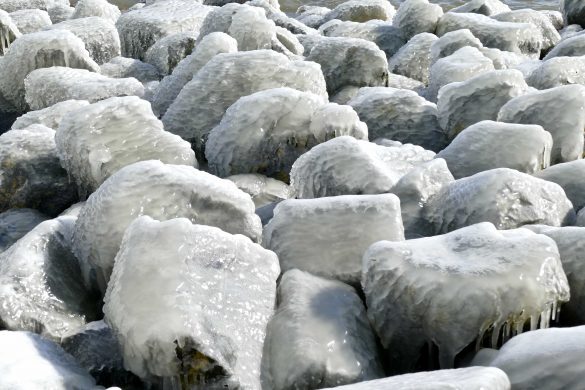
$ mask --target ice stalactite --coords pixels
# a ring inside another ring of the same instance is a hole
[[[18,38],[21,34],[16,26],[11,19],[8,13],[0,9],[0,55],[4,55],[12,42]]]

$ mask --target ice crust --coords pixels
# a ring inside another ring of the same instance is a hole
[[[144,93],[144,87],[139,81],[133,78],[126,78],[116,79],[82,69],[55,66],[50,68],[38,69],[30,73],[25,80],[26,100],[32,110],[40,110],[67,100],[86,100],[91,103],[117,96],[137,96],[141,97]]]
[[[9,13],[21,10],[28,9],[33,9],[48,10],[56,6],[63,6],[68,5],[69,2],[66,0],[0,0],[0,9],[5,11]]]
[[[510,8],[504,3],[498,0],[471,0],[460,6],[452,9],[451,8],[450,12],[464,13],[472,13],[479,14],[487,16],[495,16],[510,11]]]
[[[541,32],[543,39],[543,44],[541,49],[545,52],[549,50],[553,47],[558,44],[561,39],[560,35],[555,27],[547,16],[541,12],[529,9],[520,9],[511,11],[499,13],[491,18],[503,22],[528,23],[535,25]]]
[[[400,4],[399,8],[393,19],[393,24],[402,30],[406,38],[409,39],[418,34],[423,33],[434,33],[436,29],[438,22],[443,15],[442,7],[436,4],[432,4],[427,0],[406,0]]]
[[[585,55],[578,57],[556,57],[540,62],[538,66],[531,72],[526,79],[528,85],[541,90],[555,88],[563,85],[576,84],[585,85]]]
[[[338,5],[329,12],[324,15],[320,22],[322,24],[331,20],[336,19],[344,21],[365,22],[372,20],[392,20],[396,12],[396,11],[392,4],[386,0],[349,0]]]
[[[95,271],[88,267],[83,270],[86,282],[91,285],[96,282],[101,291],[105,290],[124,232],[133,220],[140,216],[145,215],[161,220],[184,217],[195,223],[217,226],[230,233],[244,234],[257,242],[261,240],[261,225],[259,217],[254,214],[255,208],[250,196],[238,189],[235,184],[188,166],[180,165],[167,165],[157,161],[143,161],[122,168],[103,183],[88,199],[78,218],[73,239],[73,250],[82,263],[90,265]]]
[[[73,19],[84,18],[94,16],[104,18],[116,23],[116,22],[121,14],[120,10],[115,5],[111,4],[105,0],[79,0],[75,6],[75,10],[71,17]]]
[[[161,74],[166,75],[170,74],[182,59],[191,54],[195,45],[198,36],[197,32],[188,31],[174,34],[162,38],[154,43],[147,51],[144,57],[145,62],[156,67]]]
[[[51,26],[52,23],[48,13],[46,11],[35,9],[28,9],[26,10],[21,10],[13,12],[9,14],[11,19],[16,25],[18,27],[18,31],[22,34],[26,34],[43,30],[47,27]]]
[[[389,61],[388,67],[391,73],[408,77],[419,81],[426,85],[429,83],[429,79],[431,63],[431,54],[430,56],[431,47],[438,39],[434,34],[428,33],[422,33],[416,35],[407,42]]]
[[[8,248],[40,223],[48,219],[48,217],[33,209],[20,208],[16,209],[10,209],[4,212],[0,213],[0,254]]]
[[[281,181],[257,174],[240,174],[227,177],[227,179],[235,183],[239,189],[250,195],[256,207],[257,208],[292,197],[292,191],[289,185]]]
[[[288,178],[292,165],[298,157],[316,145],[338,136],[352,136],[358,139],[368,139],[368,129],[366,124],[360,121],[355,111],[350,107],[329,103],[321,96],[288,88],[279,88],[260,91],[241,98],[228,108],[219,125],[212,129],[209,135],[205,151],[210,173],[223,177],[235,174],[257,173],[278,178]]]
[[[440,59],[452,55],[460,49],[467,46],[481,49],[483,46],[480,40],[475,37],[469,29],[461,29],[446,33],[439,38],[431,47],[431,61],[433,64]]]
[[[545,61],[552,58],[557,57],[564,57],[581,56],[585,55],[585,35],[578,35],[566,39],[561,42],[556,46],[548,53],[544,59]]]
[[[223,388],[260,389],[260,370],[266,325],[274,310],[277,278],[280,272],[276,255],[240,235],[232,235],[214,227],[193,224],[183,218],[160,222],[142,216],[131,224],[126,233],[115,263],[114,269],[105,299],[104,310],[107,322],[112,326],[122,348],[126,367],[142,378],[153,376],[173,379],[178,385],[179,380],[208,389]]]
[[[270,388],[276,390],[322,388],[326,386],[335,386],[383,377],[384,375],[379,359],[375,337],[368,321],[365,309],[361,300],[353,288],[337,281],[326,280],[298,270],[290,270],[283,275],[278,290],[278,308],[268,326],[264,350]]]
[[[112,78],[128,78],[133,77],[144,84],[145,94],[146,95],[148,89],[146,83],[154,81],[158,82],[161,76],[159,70],[153,65],[134,59],[119,56],[112,59],[107,63],[103,64],[100,68],[100,73],[105,76]]]
[[[100,101],[65,114],[57,132],[55,139],[61,164],[76,183],[81,194],[90,195],[109,177],[123,167],[139,161],[158,160],[164,163],[199,167],[188,142],[173,134],[164,131],[162,122],[155,117],[148,102],[133,96],[128,97],[115,97]]]
[[[44,125],[55,130],[57,129],[63,117],[66,113],[88,105],[88,101],[78,100],[69,100],[67,101],[61,102],[41,110],[35,111],[30,111],[16,119],[12,125],[11,129],[24,129],[29,126],[36,124]]]
[[[8,13],[0,9],[0,55],[5,55],[8,48],[12,42],[22,35],[17,26]]]
[[[525,229],[498,231],[491,223],[480,223],[440,236],[398,242],[382,241],[372,245],[364,254],[363,285],[370,320],[396,368],[400,370],[410,370],[420,357],[421,348],[426,344],[438,346],[440,368],[452,368],[456,354],[475,341],[480,345],[485,333],[491,333],[491,347],[497,347],[503,327],[502,341],[522,332],[525,323],[529,322],[531,330],[548,327],[550,319],[555,319],[561,303],[569,300],[569,287],[555,242],[546,236],[535,234]],[[461,305],[452,305],[455,299]]]
[[[566,195],[570,200],[576,210],[581,210],[585,205],[585,160],[580,159],[566,163],[557,164],[539,172],[535,173],[535,176],[541,179],[556,183],[562,187]]]

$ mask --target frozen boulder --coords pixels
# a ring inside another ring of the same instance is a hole
[[[72,204],[77,200],[77,191],[74,185],[70,183],[66,171],[60,166],[55,143],[55,131],[41,125],[34,125],[21,130],[12,130],[0,135],[0,213],[12,208],[34,208],[50,216],[55,216]]]
[[[67,20],[71,18],[75,12],[75,8],[70,6],[67,4],[56,4],[51,6],[47,11],[51,20],[53,24],[59,23]]]
[[[455,8],[451,9],[450,12],[465,13],[472,13],[479,14],[487,16],[492,16],[511,11],[511,10],[506,4],[501,1],[497,0],[472,0],[465,3],[465,4]]]
[[[376,339],[368,321],[365,309],[360,298],[353,288],[338,281],[326,280],[298,270],[290,270],[283,275],[278,288],[279,305],[268,326],[264,350],[268,382],[273,390],[296,389],[312,389],[341,385],[379,378],[384,376],[378,355]]]
[[[354,109],[362,120],[367,124],[369,139],[386,138],[405,143],[411,143],[436,152],[440,151],[447,145],[446,138],[438,122],[436,105],[426,100],[413,91],[402,89],[376,87],[372,88],[361,88],[355,97],[347,103]]]
[[[73,19],[84,18],[93,16],[100,17],[109,20],[115,24],[121,14],[121,13],[117,6],[114,5],[105,0],[79,0],[75,6],[75,10],[71,18]]]
[[[76,217],[60,217],[59,218],[42,222],[0,255],[0,299],[4,303],[0,307],[0,321],[4,328],[11,330],[24,330],[38,333],[49,339],[59,342],[63,336],[81,327],[88,321],[95,319],[99,311],[98,298],[85,288],[78,261],[72,253],[70,245]]]
[[[0,254],[25,235],[40,223],[48,219],[48,217],[34,209],[21,208],[17,209],[10,209],[4,212],[0,213]]]
[[[171,75],[165,77],[161,82],[154,96],[152,104],[153,110],[157,116],[162,116],[180,93],[181,89],[189,82],[200,69],[216,55],[222,53],[233,53],[237,52],[237,42],[227,34],[219,32],[215,32],[209,34],[199,41],[192,54],[183,59],[174,69]]]
[[[585,55],[585,35],[576,35],[576,36],[568,38],[562,41],[551,50],[544,58],[545,61],[555,57],[576,57]]]
[[[490,222],[498,228],[503,230],[516,228],[526,224],[544,224],[554,226],[558,226],[570,224],[575,220],[575,213],[572,204],[559,185],[508,168],[499,168],[478,173],[472,176],[457,180],[446,185],[428,202],[423,211],[424,217],[434,228],[433,234],[439,234],[449,232],[470,225],[481,222]]]
[[[306,5],[301,5],[296,12],[295,18],[301,22],[309,27],[314,28],[318,28],[326,22],[323,21],[324,17],[332,10],[330,8],[318,6]]]
[[[240,190],[230,181],[221,179],[192,167],[181,165],[166,165],[158,161],[143,161],[122,168],[102,184],[88,199],[78,218],[73,239],[73,249],[79,259],[97,269],[94,275],[90,268],[84,270],[87,285],[97,283],[102,292],[105,290],[124,232],[133,220],[142,215],[147,215],[160,220],[184,217],[194,222],[218,227],[230,233],[243,234],[257,242],[261,240],[261,222],[254,212],[256,208],[249,195]]]
[[[402,75],[419,81],[426,85],[429,81],[429,77],[431,62],[431,54],[430,56],[431,47],[438,39],[434,34],[428,33],[421,33],[410,39],[389,61],[388,66],[390,73]]]
[[[445,159],[452,174],[457,179],[495,168],[509,168],[522,172],[532,174],[546,168],[550,165],[551,151],[553,147],[553,137],[539,125],[514,124],[490,121],[482,121],[470,126],[457,135],[453,141],[443,150],[438,153],[436,157]]]
[[[57,130],[64,115],[79,108],[87,106],[89,102],[82,100],[66,100],[40,110],[30,111],[16,119],[11,128],[14,129],[24,129],[29,126],[36,124],[39,124],[50,128],[54,130]]]
[[[238,188],[251,196],[256,208],[259,208],[272,203],[291,198],[292,196],[292,191],[289,185],[281,181],[257,174],[239,174],[225,178],[235,183]]]
[[[346,136],[332,139],[315,147],[300,157],[293,165],[291,172],[291,185],[297,197],[302,198],[314,198],[340,195],[363,194],[379,194],[389,192],[399,179],[416,166],[432,159],[435,154],[418,146],[411,145],[389,146],[383,146]]]
[[[126,78],[116,79],[82,69],[76,69],[65,67],[40,68],[30,73],[25,80],[26,100],[31,109],[40,110],[67,100],[85,100],[91,103],[117,96],[142,96],[144,92],[144,87],[139,81],[133,78]]]
[[[555,165],[536,173],[535,176],[541,179],[556,183],[562,187],[566,195],[572,203],[576,211],[585,207],[585,160],[580,159],[578,160]]]
[[[280,7],[277,1],[271,0],[271,2],[264,0],[252,0],[247,2],[247,4],[265,9],[266,18],[274,22],[276,26],[283,28],[294,34],[317,34],[316,30],[293,18],[293,15],[289,16],[280,10]]]
[[[53,30],[27,34],[12,43],[10,51],[3,57],[0,69],[0,111],[24,113],[27,109],[24,80],[28,74],[36,69],[60,66],[98,71],[99,67],[90,57],[88,52],[85,48],[83,41],[69,31]]]
[[[215,8],[203,5],[195,1],[185,0],[168,0],[164,1],[158,1],[139,9],[127,12],[121,15],[115,25],[119,32],[121,44],[121,51],[123,56],[143,60],[147,50],[157,41],[166,36],[181,32],[191,31],[198,32],[207,14]]]
[[[585,127],[585,85],[567,85],[541,91],[531,92],[513,99],[501,107],[498,116],[498,120],[513,123],[536,124],[540,125],[552,135],[554,144],[551,156],[551,164],[575,160],[582,157],[584,146],[583,134]]]
[[[563,17],[566,25],[579,24],[577,25],[585,26],[585,4],[578,0],[561,0],[560,4],[560,8],[563,13]]]
[[[197,39],[198,33],[189,31],[174,34],[164,37],[154,43],[147,51],[144,57],[145,62],[156,67],[161,74],[166,75],[170,74],[182,59],[192,53]]]
[[[0,0],[0,9],[5,11],[9,13],[14,12],[19,10],[30,9],[34,9],[47,10],[55,6],[60,5],[68,5],[69,1],[65,0]]]
[[[366,22],[370,20],[392,20],[396,12],[396,11],[392,4],[386,0],[349,0],[338,5],[324,16],[321,22],[321,24],[334,19],[345,21],[362,22]]]
[[[205,152],[210,172],[221,177],[245,173],[258,173],[279,178],[288,178],[291,167],[298,157],[316,145],[338,136],[352,136],[358,139],[368,139],[368,129],[366,124],[360,121],[357,114],[351,107],[328,103],[324,97],[308,92],[303,92],[288,88],[278,88],[258,92],[241,98],[228,108],[221,121],[209,134]]]
[[[473,124],[485,120],[496,120],[501,107],[512,99],[529,92],[529,88],[525,81],[521,72],[517,70],[495,70],[480,74],[462,82],[457,82],[446,85],[439,90],[437,105],[440,125],[451,140],[464,129]]]
[[[184,218],[161,222],[142,216],[129,226],[116,261],[105,299],[104,312],[108,323],[112,326],[122,348],[125,366],[141,378],[158,377],[184,381],[189,385],[202,385],[206,388],[226,388],[259,389],[262,352],[266,326],[274,310],[277,278],[280,272],[277,256],[241,235],[232,235],[212,226],[194,225]]]
[[[100,70],[101,74],[111,78],[128,78],[132,77],[143,83],[146,83],[160,80],[160,72],[155,66],[138,60],[119,56],[112,59],[107,63],[101,65]],[[145,95],[146,93],[146,85],[145,87]]]
[[[546,15],[538,11],[530,9],[520,9],[507,12],[500,13],[492,17],[494,19],[502,22],[529,23],[535,25],[541,32],[543,39],[543,44],[541,49],[545,52],[557,45],[561,39],[560,35],[555,27]]]
[[[458,51],[458,50],[467,46],[474,47],[480,50],[483,46],[481,41],[474,36],[469,29],[462,29],[449,32],[443,35],[431,45],[431,63],[433,64],[440,59],[451,55]]]
[[[440,368],[452,368],[457,354],[474,341],[480,346],[486,333],[491,336],[491,346],[495,348],[512,336],[521,333],[528,322],[532,330],[549,326],[550,319],[555,319],[560,304],[569,300],[569,287],[555,242],[546,236],[536,234],[526,229],[499,231],[491,223],[480,223],[444,235],[397,242],[383,241],[373,244],[364,255],[363,276],[362,281],[370,320],[396,371],[413,369],[425,345],[438,347]],[[465,303],[464,308],[453,304],[453,298]]]
[[[546,9],[542,9],[544,10],[539,10],[539,12],[546,16],[555,28],[558,31],[562,30],[564,26],[563,14],[559,11],[557,10]]]
[[[575,84],[585,85],[585,55],[578,57],[555,57],[542,62],[530,73],[526,79],[527,84],[538,89],[549,89],[564,85]]]
[[[42,389],[62,390],[79,389],[95,389],[95,381],[86,370],[82,368],[76,360],[55,343],[33,333],[25,332],[0,331],[0,371],[0,388],[15,390]]]
[[[241,97],[249,95],[262,90],[281,87],[287,87],[327,97],[323,75],[318,64],[306,61],[291,61],[285,56],[270,50],[257,50],[245,52],[218,54],[209,60],[183,88],[162,119],[166,130],[178,135],[192,143],[199,160],[203,161],[205,144],[208,134],[221,120],[226,110]]]
[[[18,28],[18,31],[22,34],[27,34],[40,31],[52,25],[52,23],[48,13],[45,11],[37,9],[27,9],[13,12],[9,14],[12,20]]]
[[[0,9],[0,56],[3,56],[5,54],[12,42],[22,35],[17,26],[8,13]]]
[[[381,194],[379,195],[352,195],[329,197],[314,199],[291,199],[280,202],[274,210],[274,216],[264,228],[263,237],[263,246],[277,253],[283,271],[296,268],[317,275],[331,279],[337,279],[350,284],[359,286],[361,275],[361,260],[364,252],[373,243],[382,240],[399,241],[405,239],[401,216],[399,199],[394,194]]]
[[[199,167],[189,143],[178,136],[165,131],[161,121],[155,117],[148,102],[132,95],[131,97],[113,97],[70,112],[64,116],[56,135],[55,139],[61,164],[78,186],[80,194],[87,195],[93,193],[104,181],[121,168],[139,161],[158,160],[164,163]]]
[[[418,34],[423,33],[434,33],[436,29],[439,20],[443,15],[443,11],[440,5],[432,4],[427,0],[406,0],[400,4],[399,8],[393,19],[393,24],[402,30],[407,40]]]

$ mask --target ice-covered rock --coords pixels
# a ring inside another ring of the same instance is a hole
[[[54,216],[58,214],[77,200],[77,191],[74,185],[70,183],[65,170],[60,166],[55,143],[55,131],[41,125],[33,125],[25,129],[8,131],[0,136],[0,212],[13,208],[34,208],[50,216]]]
[[[572,203],[576,211],[577,210],[581,210],[585,205],[585,160],[578,160],[555,165],[536,173],[535,176],[542,179],[556,183],[562,187],[566,195]]]
[[[210,389],[223,388],[259,389],[262,352],[266,326],[274,310],[277,278],[280,272],[277,256],[241,235],[232,235],[212,226],[194,225],[184,218],[161,222],[142,216],[129,226],[116,261],[105,299],[104,313],[107,321],[115,331],[123,352],[125,366],[142,378],[161,377]]]
[[[2,59],[0,70],[0,111],[24,113],[27,109],[25,98],[25,91],[24,80],[30,72],[36,69],[57,66],[64,66],[72,68],[87,69],[93,71],[98,71],[99,67],[90,57],[88,52],[85,48],[83,41],[69,31],[56,30],[27,34],[12,43],[10,50]]]
[[[132,95],[131,97],[113,97],[70,112],[63,117],[55,138],[61,164],[76,183],[81,194],[86,195],[93,193],[104,181],[121,168],[139,161],[158,160],[167,164],[178,164],[199,167],[189,143],[178,136],[165,131],[161,121],[155,117],[148,102]]]
[[[283,275],[278,288],[278,307],[268,326],[264,351],[265,369],[268,384],[273,390],[296,389],[312,389],[335,386],[383,377],[384,373],[380,364],[375,336],[369,324],[364,306],[360,298],[353,288],[338,281],[326,280],[298,270],[290,270]]]
[[[437,194],[431,198],[423,210],[424,217],[434,228],[433,234],[446,233],[463,227],[481,222],[491,222],[499,229],[512,229],[528,224],[544,224],[554,226],[558,226],[570,224],[575,220],[575,213],[572,204],[559,185],[508,168],[499,168],[478,173],[472,176],[460,179],[443,186]]]
[[[514,389],[522,390],[537,389],[554,389],[579,390],[582,386],[582,373],[585,336],[585,325],[578,327],[557,329],[559,328],[544,329],[526,333],[513,338],[498,351],[494,351],[493,355],[482,359],[482,353],[486,350],[481,350],[472,363],[499,368],[506,373]]]
[[[68,5],[69,1],[67,0],[0,0],[0,9],[5,11],[9,13],[14,12],[20,10],[29,9],[33,9],[48,10],[52,7],[59,5]]]
[[[312,198],[341,195],[362,194],[377,194],[389,192],[399,179],[416,166],[432,159],[435,154],[419,146],[405,145],[387,147],[349,137],[344,136],[332,139],[315,147],[300,157],[293,165],[291,172],[291,185],[297,197],[302,198]]]
[[[253,0],[246,3],[250,5],[263,8],[266,13],[266,17],[274,22],[276,26],[283,28],[294,34],[317,34],[316,30],[295,19],[281,11],[279,6],[278,1],[272,1],[272,4],[265,0]]]
[[[486,48],[484,47],[479,49],[483,55],[492,60],[495,69],[518,69],[525,64],[530,62],[539,63],[539,60],[531,59],[525,55],[497,49],[493,48]]]
[[[439,21],[436,32],[439,37],[449,32],[462,29],[468,29],[481,41],[484,46],[527,55],[537,59],[544,44],[544,38],[541,32],[537,26],[531,23],[502,22],[480,14],[448,12]]]
[[[190,31],[195,32],[199,31],[207,14],[215,8],[203,5],[195,1],[185,0],[167,0],[155,2],[142,8],[124,13],[119,18],[116,24],[120,36],[122,56],[143,60],[147,50],[157,41],[163,37],[177,33]]]
[[[181,90],[194,76],[200,69],[216,55],[222,53],[233,53],[237,52],[237,42],[230,36],[221,32],[215,32],[209,34],[199,41],[193,53],[181,61],[174,69],[171,75],[165,77],[161,82],[154,96],[152,104],[154,113],[160,116],[164,115],[166,111],[179,94]]]
[[[188,166],[180,165],[166,165],[158,161],[143,161],[122,168],[107,180],[89,197],[85,206],[80,212],[73,240],[74,251],[79,259],[97,269],[94,276],[89,268],[84,270],[87,284],[97,283],[101,290],[105,290],[124,232],[133,220],[142,215],[147,215],[159,220],[185,217],[195,223],[216,226],[232,234],[243,234],[257,242],[261,240],[261,222],[254,212],[256,208],[249,195],[238,189],[235,184]]]
[[[447,145],[446,138],[438,122],[436,105],[426,100],[413,91],[402,89],[378,87],[372,88],[361,88],[355,97],[350,100],[347,104],[353,107],[361,119],[367,124],[369,139],[386,138],[405,143],[411,143],[436,152],[440,151]]]
[[[484,15],[488,16],[492,16],[511,11],[510,7],[504,3],[498,0],[471,0],[460,6],[452,9],[451,8],[450,12],[464,13],[472,13]]]
[[[70,6],[66,4],[57,4],[50,7],[47,11],[51,20],[53,24],[59,23],[67,20],[71,18],[75,11],[75,8]]]
[[[545,61],[555,57],[574,57],[581,56],[585,55],[585,35],[576,35],[576,36],[568,38],[562,41],[551,50],[544,58]]]
[[[362,281],[370,320],[395,369],[399,371],[412,369],[421,357],[421,350],[425,345],[438,347],[440,368],[451,368],[458,353],[475,341],[479,347],[485,335],[491,335],[492,348],[523,331],[525,324],[530,324],[531,329],[548,328],[550,319],[555,319],[562,303],[569,300],[569,287],[555,242],[546,236],[536,234],[526,229],[499,231],[491,223],[480,223],[444,235],[397,242],[383,241],[373,244],[364,255],[363,276]],[[453,304],[454,300],[462,302],[462,306]]]
[[[117,96],[142,96],[144,92],[144,87],[139,81],[133,78],[126,78],[116,79],[82,69],[76,69],[65,67],[40,68],[30,73],[25,80],[26,100],[32,110],[38,110],[46,108],[67,100],[86,100],[91,103]]]
[[[406,0],[400,4],[399,8],[393,19],[393,24],[402,30],[407,40],[418,34],[423,33],[434,33],[436,29],[439,20],[443,15],[443,11],[440,5],[432,4],[427,0]]]
[[[558,31],[562,30],[564,26],[563,14],[559,11],[558,10],[546,9],[542,9],[544,10],[539,10],[540,13],[546,16],[555,28]]]
[[[431,63],[433,64],[440,59],[446,57],[450,56],[462,48],[468,46],[480,49],[483,47],[481,41],[474,36],[469,29],[461,29],[446,33],[431,45]]]
[[[97,297],[87,290],[84,286],[79,263],[71,251],[70,245],[76,217],[60,217],[59,218],[42,222],[0,255],[0,299],[3,303],[0,307],[0,321],[4,328],[11,330],[25,330],[41,334],[46,337],[59,342],[63,336],[81,327],[88,321],[95,319],[99,310]]]
[[[560,35],[555,27],[546,15],[538,11],[530,9],[521,9],[508,12],[503,12],[491,17],[494,19],[502,22],[529,23],[535,25],[541,32],[543,39],[543,44],[541,50],[545,51],[545,52],[557,45],[561,39]]]
[[[114,5],[105,0],[79,0],[75,6],[75,10],[71,18],[74,19],[83,18],[93,16],[101,17],[109,20],[115,23],[118,19],[121,13],[117,6]]]
[[[199,161],[203,160],[205,143],[209,133],[220,121],[228,107],[240,98],[262,90],[281,87],[288,87],[302,91],[310,92],[323,96],[327,96],[323,74],[318,64],[306,61],[290,61],[285,55],[269,50],[256,50],[244,52],[219,54],[208,61],[184,87],[166,112],[162,119],[166,130],[178,135],[192,143]]]
[[[22,35],[17,26],[8,13],[0,9],[0,56],[3,56],[12,42]]]
[[[144,61],[156,67],[162,74],[169,75],[182,59],[191,54],[195,46],[198,34],[197,32],[188,31],[170,35],[162,38],[154,43],[146,52],[144,57]]]
[[[514,124],[490,121],[481,121],[465,129],[443,150],[438,153],[436,157],[445,159],[451,172],[455,178],[461,178],[494,168],[510,168],[526,173],[532,174],[546,168],[550,165],[551,151],[553,147],[553,137],[539,125]]]
[[[291,199],[280,202],[274,210],[274,216],[264,228],[263,237],[263,246],[277,253],[283,271],[296,268],[313,274],[332,279],[336,279],[359,286],[361,275],[361,260],[364,252],[373,243],[382,240],[398,241],[405,239],[401,216],[399,199],[394,194],[381,194],[379,195],[352,195],[329,197],[314,199]]]
[[[538,89],[549,89],[564,85],[573,84],[578,84],[585,85],[585,56],[577,57],[555,57],[542,62],[530,73],[526,79],[527,84]]]
[[[413,390],[436,390],[440,389],[444,390],[453,389],[480,390],[511,390],[510,382],[505,373],[501,370],[496,368],[476,367],[470,367],[468,368],[439,370],[409,374],[397,375],[381,379],[362,382],[350,385],[335,387],[335,390],[381,390],[390,389]],[[332,388],[325,390],[334,390]]]
[[[581,208],[578,213],[577,216],[577,218],[575,224],[576,226],[585,227],[585,208]]]
[[[95,380],[79,364],[73,357],[63,351],[60,346],[33,333],[24,332],[0,331],[0,384],[0,388],[15,390],[42,389],[62,390],[79,389],[95,389]]]
[[[67,100],[41,110],[34,111],[30,111],[16,119],[11,128],[14,129],[24,129],[29,126],[35,124],[39,124],[57,130],[64,115],[69,112],[88,105],[89,102],[82,100]]]
[[[112,59],[107,63],[100,66],[100,74],[113,78],[128,78],[133,77],[144,84],[153,81],[158,81],[160,78],[160,72],[155,66],[138,60],[119,56]],[[146,93],[146,85],[145,87],[145,95]]]
[[[330,8],[318,6],[306,5],[301,5],[296,12],[295,18],[303,23],[309,27],[313,28],[317,28],[324,24],[324,16],[328,14],[331,10]]]
[[[429,81],[429,76],[431,64],[431,54],[430,56],[431,47],[438,39],[434,34],[428,33],[422,33],[416,35],[412,38],[389,60],[388,67],[390,72],[408,77],[420,81],[426,85]]]
[[[227,177],[227,179],[235,183],[239,189],[250,195],[257,209],[271,203],[291,198],[293,194],[289,185],[281,181],[257,174],[240,174]]]
[[[18,28],[18,31],[22,34],[27,34],[40,31],[47,27],[51,26],[52,23],[48,13],[46,11],[37,9],[27,9],[13,12],[9,14],[12,20]]]
[[[566,25],[577,24],[585,27],[585,4],[578,0],[561,0],[560,4],[560,8],[563,13],[564,20]]]
[[[513,99],[501,107],[498,116],[498,120],[513,123],[536,124],[540,125],[552,135],[554,143],[551,155],[551,164],[575,160],[582,157],[584,145],[583,134],[585,127],[585,85],[567,85],[541,91],[531,92]]]
[[[4,212],[0,213],[0,254],[17,241],[24,236],[36,226],[40,223],[48,219],[48,217],[34,209],[21,208],[17,209],[10,209]]]
[[[456,82],[462,82],[480,74],[495,70],[493,63],[490,59],[483,55],[481,51],[474,47],[469,46],[465,46],[454,53],[439,59],[433,63],[430,69],[429,86],[426,92],[426,97],[432,101],[437,101],[439,90],[444,86]]]
[[[321,24],[334,19],[345,21],[362,22],[366,22],[370,20],[386,20],[391,21],[395,15],[396,11],[392,4],[386,0],[349,0],[338,5],[325,15],[321,21]]]
[[[574,24],[566,26],[559,32],[562,40],[564,40],[571,37],[583,32],[583,27],[577,24]]]
[[[473,124],[483,120],[496,120],[501,107],[512,99],[530,91],[521,72],[517,70],[495,70],[480,74],[462,82],[457,82],[446,85],[439,90],[437,105],[440,125],[451,140],[464,129]]]
[[[287,87],[260,91],[241,98],[228,108],[220,123],[210,131],[205,150],[210,172],[221,177],[245,173],[256,173],[279,178],[288,178],[291,167],[298,157],[316,145],[338,136],[352,136],[358,139],[368,139],[368,129],[351,107],[328,103],[324,97],[308,92],[302,92]]]

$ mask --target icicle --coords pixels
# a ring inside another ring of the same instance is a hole
[[[552,320],[555,321],[557,316],[557,310],[558,310],[557,306],[557,302],[555,299],[552,304]]]
[[[524,326],[525,320],[526,319],[522,319],[522,320],[516,322],[515,326],[514,335],[515,336],[522,334]]]
[[[504,324],[503,328],[502,341],[502,345],[506,343],[508,341],[509,337],[510,325],[509,321],[506,321]]]
[[[491,348],[492,348],[496,349],[499,337],[499,335],[501,328],[501,324],[494,324],[493,333],[492,332],[491,343]]]
[[[534,314],[530,316],[530,330],[533,331],[537,329],[538,319],[538,315]]]

